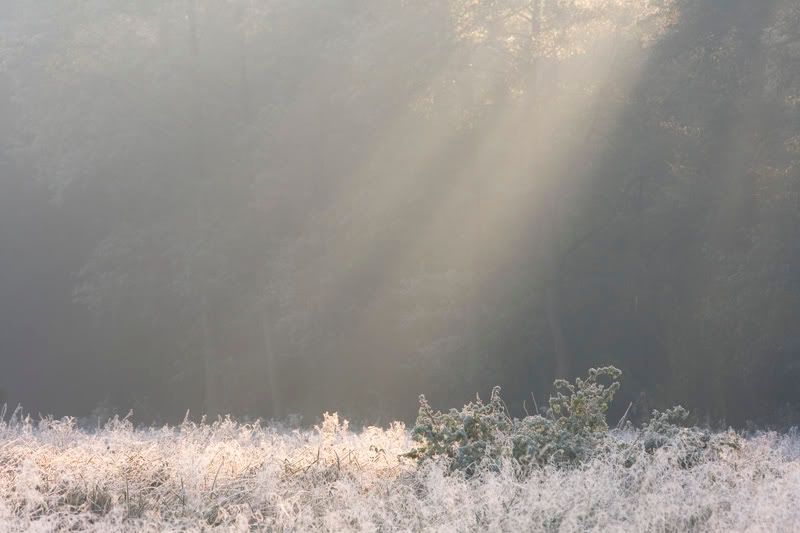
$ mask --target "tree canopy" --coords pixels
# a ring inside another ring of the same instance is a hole
[[[38,204],[69,249],[56,263],[68,270],[48,295],[69,291],[71,301],[44,311],[56,325],[65,314],[88,312],[78,325],[40,326],[42,361],[64,361],[101,382],[74,410],[102,401],[152,417],[176,418],[188,409],[282,417],[338,409],[366,419],[412,417],[416,392],[431,391],[435,403],[456,403],[471,392],[500,382],[508,399],[520,401],[558,377],[572,378],[586,367],[611,361],[628,375],[620,404],[682,402],[711,417],[736,423],[792,417],[798,403],[800,287],[800,181],[800,13],[793,1],[575,0],[200,1],[9,1],[0,12],[0,167],[11,190],[46,189],[47,202]],[[4,253],[10,271],[1,284],[12,287],[35,255]],[[30,246],[53,249],[46,237],[35,237]],[[7,225],[24,219],[20,210],[7,212]],[[20,390],[0,381],[13,401]],[[11,362],[12,376],[26,365]]]

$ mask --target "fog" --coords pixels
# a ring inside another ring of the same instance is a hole
[[[438,405],[456,405],[499,384],[513,412],[533,393],[545,396],[554,378],[581,376],[589,366],[612,363],[624,371],[620,410],[632,402],[632,417],[679,401],[709,423],[789,424],[800,419],[800,8],[793,0],[503,0],[493,1],[441,0],[141,0],[5,0],[0,7],[0,400],[40,413],[96,417],[131,410],[139,422],[181,420],[185,413],[313,420],[327,410],[370,423],[412,418],[421,392]]]

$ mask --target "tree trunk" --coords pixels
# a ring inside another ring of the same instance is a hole
[[[272,412],[271,414],[274,419],[281,419],[284,415],[281,393],[279,387],[279,382],[278,363],[272,340],[273,335],[272,330],[272,323],[270,315],[266,310],[266,304],[263,319],[263,337],[266,360],[267,379]]]
[[[203,400],[205,413],[211,417],[218,415],[221,405],[219,398],[218,373],[212,336],[210,330],[209,303],[203,268],[193,270],[200,273],[192,282],[198,284],[199,300],[199,315],[201,333],[203,368]],[[207,195],[205,190],[207,180],[203,136],[203,120],[202,111],[197,100],[197,91],[192,96],[195,105],[193,121],[194,148],[196,152],[194,159],[195,165],[190,165],[190,172],[194,173],[199,183],[197,194],[195,216],[195,228],[201,236],[205,230],[204,218],[208,212]],[[190,55],[192,63],[192,68],[195,78],[199,73],[199,60],[196,21],[196,9],[195,0],[188,0],[187,9],[187,16],[189,35]],[[193,88],[197,79],[191,79]]]
[[[555,357],[555,377],[567,379],[570,377],[571,367],[570,357],[563,329],[562,279],[561,272],[560,244],[558,231],[560,225],[556,208],[552,207],[550,215],[550,230],[548,250],[547,283],[545,290],[545,303],[553,353]],[[555,206],[555,201],[550,205]]]
[[[249,79],[247,57],[247,42],[246,33],[243,26],[245,18],[242,7],[238,13],[237,19],[239,26],[238,30],[239,38],[240,74],[240,97],[243,115],[245,120],[249,119],[251,111]]]
[[[557,205],[559,201],[559,191],[556,183],[547,188],[546,194],[549,198],[549,233],[546,237],[547,262],[545,270],[546,284],[544,291],[545,306],[554,362],[555,378],[569,378],[571,369],[569,352],[563,329],[562,308],[561,250],[559,237],[560,223]],[[536,107],[536,112],[540,112],[546,106],[546,99],[551,98],[554,90],[557,86],[557,69],[553,59],[552,69],[546,68],[548,66],[542,58],[536,56],[536,51],[533,45],[533,39],[542,29],[542,21],[547,7],[544,0],[533,0],[531,4],[531,16],[530,29],[532,38],[529,53],[530,59],[531,79],[534,89],[534,100],[530,103]],[[547,142],[542,132],[537,132],[538,142]]]
[[[217,385],[217,379],[219,375],[212,345],[213,341],[210,331],[210,321],[208,315],[208,304],[205,290],[201,289],[201,295],[200,314],[203,360],[203,377],[204,397],[203,397],[205,412],[209,417],[215,417],[221,413],[220,410],[222,406],[219,397],[219,388]]]
[[[188,0],[187,13],[187,18],[189,26],[190,50],[193,58],[196,59],[198,55],[197,26],[196,28],[196,9],[195,0]]]
[[[271,416],[275,419],[280,419],[285,415],[280,387],[280,379],[278,359],[273,340],[274,336],[273,326],[276,314],[272,310],[270,303],[270,292],[268,288],[266,271],[262,268],[257,277],[258,294],[262,296],[260,302],[262,326],[262,336],[266,370],[266,383],[269,389]],[[265,257],[265,265],[267,260]]]

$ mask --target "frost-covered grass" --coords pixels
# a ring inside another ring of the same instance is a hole
[[[72,419],[37,421],[13,418],[0,424],[0,531],[49,531],[56,530],[197,531],[214,527],[232,531],[488,531],[792,531],[800,525],[800,437],[795,431],[786,434],[764,433],[740,439],[739,448],[724,447],[687,469],[679,446],[665,446],[647,452],[634,433],[611,431],[601,453],[575,466],[544,464],[523,474],[509,462],[470,475],[450,469],[443,458],[417,462],[400,456],[415,446],[401,423],[384,429],[370,427],[354,433],[333,414],[313,430],[292,430],[243,424],[226,419],[210,424],[185,423],[178,427],[138,429],[119,419],[96,431],[79,430]]]

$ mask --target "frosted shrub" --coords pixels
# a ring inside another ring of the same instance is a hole
[[[424,395],[420,396],[420,406],[418,418],[412,432],[412,438],[422,444],[410,452],[406,456],[421,460],[443,456],[451,459],[451,468],[471,472],[486,462],[497,464],[497,460],[504,455],[508,455],[508,434],[513,424],[499,395],[499,386],[492,390],[489,403],[485,405],[479,398],[463,407],[461,411],[452,409],[447,414],[432,410]]]
[[[607,433],[606,413],[615,393],[619,388],[620,370],[610,366],[597,369],[590,369],[585,379],[577,378],[574,384],[559,379],[554,383],[555,395],[550,398],[548,417],[536,415],[518,419],[511,418],[501,397],[499,386],[493,389],[489,403],[483,404],[479,398],[463,407],[460,411],[452,409],[447,413],[433,411],[424,396],[420,396],[420,410],[411,435],[420,445],[407,455],[420,461],[445,456],[450,462],[450,468],[472,474],[477,469],[488,464],[496,468],[503,459],[512,459],[520,466],[542,465],[547,463],[572,464],[584,461],[594,454]],[[602,384],[600,378],[608,378],[610,384]]]
[[[739,437],[732,431],[717,434],[695,427],[683,427],[690,414],[680,405],[664,411],[653,410],[650,419],[640,431],[637,440],[641,445],[644,451],[651,454],[662,448],[669,448],[675,456],[678,465],[683,468],[691,468],[710,458],[716,458],[726,450],[734,450],[739,449],[741,442]]]
[[[498,386],[493,389],[489,402],[485,404],[479,398],[459,410],[453,409],[446,413],[433,410],[421,395],[419,414],[411,436],[419,445],[406,455],[421,462],[433,459],[446,460],[451,471],[460,471],[470,475],[487,467],[497,469],[503,461],[510,460],[521,473],[529,473],[530,468],[549,464],[561,467],[582,464],[600,454],[609,457],[610,450],[618,450],[624,466],[631,467],[641,452],[651,455],[662,449],[668,450],[679,467],[690,468],[729,449],[738,449],[740,439],[732,432],[714,435],[695,427],[683,427],[689,413],[679,405],[663,412],[654,410],[649,421],[638,431],[629,422],[624,429],[609,431],[606,416],[609,406],[620,386],[621,371],[611,366],[589,370],[587,377],[576,379],[575,384],[560,379],[554,382],[555,395],[551,396],[546,417],[538,414],[520,419],[510,418]]]
[[[646,425],[642,428],[644,447],[646,451],[651,452],[665,445],[679,435],[681,428],[680,426],[687,420],[689,413],[681,406],[676,406],[662,412],[657,410],[653,410],[650,418]]]

